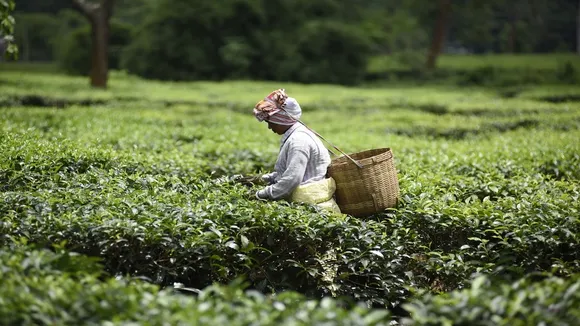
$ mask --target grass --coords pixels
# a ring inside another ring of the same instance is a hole
[[[443,70],[462,71],[467,71],[490,67],[506,70],[516,71],[519,70],[529,70],[552,71],[559,69],[569,61],[578,72],[580,69],[580,56],[574,53],[563,53],[557,54],[551,53],[549,54],[495,54],[473,55],[462,55],[444,54],[439,56],[437,64],[438,68]],[[389,56],[376,56],[369,63],[369,72],[383,72],[393,70],[405,70],[413,67],[398,62]]]
[[[574,53],[526,54],[489,54],[467,55],[443,54],[439,56],[435,73],[427,75],[416,71],[423,67],[424,55],[419,53],[397,54],[391,55],[383,55],[371,57],[367,69],[369,82],[365,83],[372,87],[378,83],[392,87],[399,85],[416,86],[413,84],[431,84],[435,85],[445,83],[451,86],[467,84],[489,84],[495,86],[505,87],[514,84],[577,84],[580,79],[580,56]],[[15,73],[25,74],[32,73],[36,76],[40,73],[51,74],[58,73],[59,69],[56,63],[12,62],[0,62],[0,74]],[[492,75],[487,74],[489,69],[494,71]],[[566,71],[566,65],[570,66],[571,71]],[[475,73],[476,81],[472,80]]]
[[[0,61],[0,72],[12,71],[25,72],[36,73],[34,74],[43,73],[58,73],[59,71],[58,65],[56,63],[48,62],[23,62],[19,61],[15,62],[10,62]]]

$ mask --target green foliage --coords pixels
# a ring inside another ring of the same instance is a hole
[[[544,277],[540,275],[533,275],[511,284],[494,284],[493,280],[483,276],[476,278],[468,289],[440,296],[427,295],[421,299],[406,305],[406,309],[410,312],[413,318],[407,321],[406,325],[449,325],[453,324],[478,325],[529,325],[548,324],[573,325],[580,319],[580,281],[577,275],[569,279],[553,278]]]
[[[207,0],[192,3],[181,0],[135,0],[129,3],[116,1],[113,18],[138,30],[123,58],[122,68],[139,76],[162,80],[207,80],[242,79],[355,84],[365,80],[395,83],[412,82],[421,84],[445,82],[456,85],[480,85],[501,87],[516,84],[578,83],[578,60],[570,52],[576,49],[576,24],[577,0],[547,1],[538,0],[490,1],[454,1],[442,54],[436,71],[423,71],[436,17],[438,1],[403,0],[393,3],[386,1],[320,0],[267,1],[263,0],[227,0],[218,5]],[[69,45],[68,33],[78,26],[70,21],[72,2],[68,0],[29,0],[19,4],[16,12],[18,16],[51,15],[59,22],[36,27],[40,21],[22,24],[15,30],[19,46],[24,34],[29,33],[36,39],[24,47],[24,60],[48,60],[52,58],[71,58],[72,63],[85,54],[70,54],[75,51],[85,52],[86,47],[78,48]],[[539,53],[568,53],[568,57],[546,59],[562,67],[539,69],[547,64],[541,60],[512,56],[486,57],[503,52],[524,54]],[[370,55],[386,57],[386,68],[378,68],[375,62],[366,67]],[[489,67],[478,72],[458,67],[473,61],[479,67]],[[459,65],[448,63],[460,54],[478,54],[478,56],[461,56]],[[344,50],[336,52],[328,39],[334,39]],[[56,46],[52,52],[47,47],[51,42]],[[4,24],[14,25],[7,17]],[[87,67],[73,71],[87,71]],[[576,70],[571,70],[566,61]]]
[[[103,279],[102,270],[93,259],[57,248],[55,252],[18,245],[11,245],[10,251],[0,250],[3,295],[0,299],[0,321],[5,324],[69,324],[136,323],[150,325],[160,325],[166,323],[189,325],[220,322],[233,325],[257,323],[262,325],[335,323],[353,325],[389,325],[392,319],[388,311],[368,308],[345,301],[329,299],[313,300],[292,291],[287,291],[274,295],[265,295],[255,290],[244,289],[245,285],[237,280],[226,286],[215,284],[194,292],[196,297],[181,295],[178,291],[186,293],[192,290],[176,285],[179,290],[161,289],[136,278]],[[474,280],[468,289],[437,296],[427,294],[421,299],[416,299],[404,306],[412,317],[401,320],[406,325],[458,324],[483,325],[509,324],[518,325],[536,324],[546,322],[557,324],[572,324],[580,317],[578,289],[579,285],[578,276],[567,279],[532,276],[510,284],[497,283],[481,275]]]
[[[169,0],[165,3],[157,3],[149,9],[151,13],[137,30],[134,38],[123,57],[123,67],[130,72],[148,78],[181,80],[190,78],[195,79],[206,78],[210,79],[223,78],[226,74],[225,68],[221,63],[220,48],[226,46],[221,52],[231,64],[232,48],[231,40],[225,45],[226,38],[232,35],[221,29],[225,27],[226,14],[231,12],[233,1],[218,5],[208,1],[203,1],[192,4],[186,1],[176,0]],[[242,15],[237,25],[231,28],[240,28],[239,24],[245,22],[252,22],[251,16]],[[245,7],[250,15],[254,14],[251,7]],[[187,35],[186,39],[175,36],[177,35]],[[243,53],[234,53],[234,57]],[[222,5],[228,10],[221,10]],[[218,35],[217,30],[222,30]],[[238,60],[244,60],[243,56]]]
[[[372,306],[391,309],[397,318],[409,314],[419,324],[446,318],[460,322],[479,315],[484,322],[516,318],[495,308],[502,302],[523,302],[513,316],[529,313],[536,323],[545,306],[575,304],[575,296],[563,297],[561,287],[574,285],[580,270],[579,180],[580,176],[580,123],[577,88],[561,86],[516,89],[509,97],[493,89],[470,88],[467,96],[464,90],[445,87],[358,88],[322,85],[285,84],[305,109],[303,121],[348,152],[386,146],[394,149],[403,200],[397,209],[383,212],[364,220],[326,212],[306,204],[255,201],[247,192],[256,191],[233,181],[232,174],[255,175],[271,169],[279,147],[278,139],[252,117],[249,107],[280,84],[263,82],[169,83],[146,81],[118,72],[112,74],[110,90],[93,92],[79,78],[30,73],[4,72],[1,77],[0,140],[0,248],[17,253],[12,242],[24,239],[27,243],[100,258],[105,273],[99,278],[81,282],[58,279],[53,287],[74,288],[66,294],[93,308],[110,288],[126,296],[123,309],[114,306],[102,314],[125,310],[128,317],[147,316],[125,291],[154,298],[158,287],[134,288],[108,280],[107,275],[135,277],[166,287],[180,282],[186,288],[203,289],[215,283],[226,284],[241,277],[265,298],[271,293],[298,291],[304,298],[343,297]],[[222,300],[217,311],[242,320],[251,315],[239,301]],[[483,273],[495,285],[462,292]],[[537,283],[528,277],[537,273],[561,277],[553,282]],[[564,322],[577,311],[569,308],[570,314],[557,313],[545,315]],[[279,318],[276,309],[254,307],[250,309],[267,309],[263,318]],[[29,297],[16,311],[39,306]],[[533,306],[536,290],[550,294]],[[468,306],[446,301],[448,297],[466,299]],[[17,284],[28,284],[36,279],[16,276]],[[190,309],[168,310],[179,319]],[[318,318],[316,305],[305,313],[310,318]],[[55,311],[72,311],[69,300]],[[324,299],[332,310],[344,304]],[[51,289],[50,285],[40,282],[38,288]],[[13,287],[10,293],[29,293]],[[80,284],[96,291],[88,294]]]
[[[59,19],[53,15],[38,13],[32,13],[30,14],[16,14],[15,17],[18,23],[15,29],[15,42],[20,50],[20,59],[24,61],[51,61],[54,59],[53,52],[53,47],[60,36],[55,33],[60,23]]]
[[[577,83],[580,81],[580,73],[571,61],[567,61],[559,67],[557,74],[557,77],[562,81],[567,82],[572,84]]]
[[[362,27],[372,42],[374,54],[383,54],[387,53],[392,55],[397,53],[418,52],[424,53],[428,45],[430,33],[430,29],[424,29],[422,25],[420,11],[432,6],[431,3],[417,2],[413,0],[406,0],[395,4],[387,2],[377,2],[373,5],[368,4],[368,7],[364,7]],[[422,56],[424,62],[424,55]]]
[[[500,52],[523,53],[541,53],[558,51],[562,52],[573,51],[574,46],[577,4],[576,0],[564,0],[558,3],[535,0],[529,1],[525,0],[505,1],[491,0],[489,1],[467,1],[454,3],[448,43],[452,50],[468,50],[473,53],[496,53]]]
[[[45,146],[30,139],[28,150],[19,153],[7,144],[2,176],[4,202],[0,208],[3,216],[3,231],[14,236],[27,238],[30,242],[45,244],[66,241],[68,248],[87,254],[101,256],[108,272],[143,276],[162,284],[180,282],[196,287],[203,287],[215,282],[226,282],[237,276],[246,275],[253,286],[264,291],[296,290],[318,298],[325,293],[348,294],[360,300],[387,304],[387,300],[395,302],[404,298],[403,280],[398,280],[394,275],[403,272],[403,260],[391,263],[392,268],[382,271],[380,267],[384,259],[397,259],[386,252],[397,244],[384,237],[385,228],[377,223],[364,224],[360,221],[331,216],[310,208],[278,203],[260,205],[242,197],[247,188],[229,182],[225,179],[208,180],[203,174],[246,172],[254,166],[239,166],[234,162],[251,163],[247,157],[236,155],[203,159],[213,152],[199,152],[199,157],[174,165],[168,161],[160,161],[158,166],[151,169],[137,162],[131,163],[123,157],[121,166],[113,162],[119,160],[112,151],[80,151],[62,141],[61,155],[56,156],[40,149]],[[120,151],[132,150],[134,158],[157,159],[151,154],[162,149],[161,144],[139,145],[119,141],[112,145]],[[170,137],[167,146],[177,141],[190,148],[205,138],[184,141],[182,137]],[[341,277],[335,281],[322,277],[333,270]],[[59,124],[55,118],[43,130],[49,132]],[[213,163],[225,171],[205,171]],[[29,205],[35,206],[36,213],[23,208]],[[332,255],[332,261],[322,261],[324,255]],[[50,188],[59,189],[57,197],[51,194]],[[143,155],[136,155],[135,148],[142,147]],[[93,197],[93,191],[100,192],[99,200]],[[36,194],[23,195],[33,189]]]
[[[299,37],[297,45],[298,54],[303,58],[304,65],[296,71],[297,81],[308,83],[322,83],[327,82],[339,84],[357,84],[364,78],[365,74],[363,67],[367,67],[367,59],[370,53],[370,45],[365,36],[358,28],[352,28],[347,25],[330,21],[309,21],[298,31]]]
[[[371,80],[392,78],[401,82],[415,82],[419,79],[421,83],[443,83],[461,86],[490,86],[494,87],[519,86],[548,84],[577,84],[579,79],[580,59],[576,54],[569,53],[551,54],[498,54],[476,55],[441,55],[438,60],[438,69],[432,75],[427,75],[421,71],[421,66],[425,63],[422,53],[400,51],[390,55],[373,57],[369,62],[367,79]]]
[[[16,57],[18,52],[16,45],[13,43],[14,39],[13,37],[15,21],[13,16],[11,15],[15,8],[15,4],[13,0],[5,0],[0,2],[0,55],[8,57]]]
[[[246,325],[250,324],[271,325],[279,324],[292,325],[335,323],[354,325],[389,325],[390,314],[383,310],[371,310],[362,306],[348,305],[343,302],[327,298],[320,300],[312,300],[294,292],[286,292],[271,296],[266,296],[254,290],[245,291],[243,283],[235,282],[227,286],[213,285],[196,292],[196,297],[181,295],[169,289],[162,289],[135,278],[118,278],[101,281],[100,270],[92,259],[67,252],[52,252],[17,246],[9,251],[0,250],[0,267],[1,287],[3,295],[0,299],[0,320],[1,324],[38,325],[60,324],[64,325],[93,324],[122,324],[163,325],[168,324],[193,325],[215,323],[231,325]]]
[[[494,19],[496,14],[496,1],[469,1],[462,3],[462,6],[456,6],[454,9],[450,34],[456,41],[452,43],[472,49],[476,53],[488,53],[492,51],[496,45],[495,29],[499,19]]]
[[[65,39],[59,43],[58,60],[60,67],[66,72],[70,74],[83,75],[88,75],[90,70],[91,60],[91,27],[85,24],[83,26],[75,29],[68,33]],[[128,25],[112,20],[110,23],[109,48],[109,54],[108,59],[109,65],[109,69],[120,69],[120,58],[122,50],[129,42],[131,37],[132,28]]]
[[[27,1],[19,1],[18,5],[16,9],[18,13],[50,13],[55,14],[62,10],[68,9],[72,7],[72,4],[70,0],[31,0]]]
[[[276,4],[250,0],[231,0],[218,5],[211,1],[199,1],[194,4],[181,0],[165,0],[152,7],[151,13],[141,26],[123,58],[123,68],[142,77],[166,80],[179,80],[245,78],[307,82],[327,82],[349,84],[357,83],[364,74],[370,47],[358,26],[327,19],[338,16],[341,12],[336,1],[312,2],[301,1]],[[274,12],[294,12],[294,15],[270,15]],[[188,37],[175,37],[175,35],[185,35]]]
[[[55,47],[54,51],[56,56],[58,57],[59,51],[63,46],[62,43],[67,41],[66,36],[70,33],[82,27],[87,26],[87,19],[82,14],[75,10],[70,9],[66,9],[58,12],[56,19],[58,20],[59,24],[55,33],[60,36],[65,36],[60,38],[54,43]]]

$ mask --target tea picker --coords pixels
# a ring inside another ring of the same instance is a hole
[[[254,114],[258,121],[267,121],[269,129],[281,136],[281,146],[274,172],[260,177],[239,177],[237,181],[248,185],[264,182],[269,185],[255,193],[256,198],[263,200],[274,200],[284,198],[291,201],[315,204],[326,209],[351,215],[357,217],[363,217],[377,213],[387,208],[396,206],[399,194],[399,188],[393,155],[390,148],[373,149],[352,154],[347,154],[304,123],[300,118],[302,111],[297,101],[286,94],[284,89],[277,89],[255,105]],[[342,153],[342,157],[330,150],[337,157],[331,160],[329,151],[320,140],[327,143],[335,150]]]

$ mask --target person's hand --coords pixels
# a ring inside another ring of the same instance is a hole
[[[266,193],[264,189],[256,191],[252,190],[249,190],[246,194],[246,199],[253,200],[257,200],[266,201],[268,198]]]
[[[258,190],[255,194],[255,197],[259,200],[268,200],[268,197],[266,189],[260,189],[262,190]]]
[[[236,183],[237,182],[243,185],[250,187],[257,185],[262,185],[266,183],[262,177],[263,176],[241,176],[236,179]]]
[[[265,174],[260,177],[260,182],[265,185],[269,185],[273,183],[272,180],[270,180],[267,174]]]

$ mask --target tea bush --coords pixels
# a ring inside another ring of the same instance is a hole
[[[504,283],[527,292],[522,284],[551,289],[555,301],[562,299],[559,283],[573,286],[580,269],[579,174],[580,107],[573,102],[552,103],[539,100],[548,93],[559,95],[571,94],[571,89],[525,90],[508,99],[489,89],[474,89],[468,94],[448,88],[367,89],[320,85],[290,85],[304,109],[304,121],[347,152],[380,147],[393,147],[401,189],[400,206],[364,219],[328,213],[306,204],[254,201],[251,192],[258,190],[236,183],[232,175],[258,174],[272,169],[278,149],[278,139],[251,116],[250,109],[257,99],[251,94],[265,94],[277,86],[269,83],[173,83],[145,82],[133,77],[113,74],[111,90],[91,92],[74,78],[43,75],[29,76],[8,73],[1,76],[5,107],[0,110],[0,247],[11,253],[15,238],[47,249],[62,243],[62,250],[100,258],[106,275],[139,278],[166,288],[176,282],[199,291],[215,283],[226,284],[243,276],[249,288],[265,295],[294,290],[306,298],[343,297],[378,308],[389,308],[395,320],[405,315],[419,324],[430,324],[434,320],[467,320],[459,309],[447,315],[445,292],[463,298],[477,295],[467,292],[479,274],[494,280],[481,304],[487,308]],[[60,108],[25,106],[20,99],[29,96],[69,101]],[[559,277],[553,282],[537,282],[527,276],[539,273]],[[108,277],[95,277],[86,283],[108,288]],[[143,296],[159,288],[143,283]],[[429,308],[408,308],[410,302],[421,302]],[[514,317],[492,310],[502,318],[510,322]],[[489,322],[492,315],[472,313]],[[568,321],[568,315],[556,314],[554,318]],[[508,293],[502,298],[511,303],[512,294]],[[527,304],[516,311],[525,314]],[[90,100],[91,106],[78,104]],[[533,297],[532,291],[520,295]]]
[[[237,281],[225,286],[216,284],[196,292],[196,296],[178,294],[177,290],[163,289],[135,278],[119,278],[102,280],[102,271],[93,259],[68,252],[53,252],[17,246],[10,251],[0,250],[1,264],[0,272],[3,294],[0,298],[0,324],[5,325],[48,325],[52,324],[67,325],[119,325],[124,324],[161,325],[170,324],[191,325],[217,323],[232,325],[246,325],[250,324],[271,325],[279,324],[298,325],[325,323],[356,325],[389,325],[390,314],[384,310],[371,310],[363,306],[327,298],[320,300],[312,300],[294,292],[287,292],[272,296],[266,296],[257,291],[244,291],[243,284]]]
[[[460,291],[455,291],[445,295],[435,296],[428,294],[420,300],[404,305],[414,318],[404,321],[404,325],[434,325],[457,324],[480,325],[520,325],[545,324],[572,325],[576,324],[580,317],[580,311],[577,307],[580,303],[580,281],[577,276],[567,279],[556,278],[539,275],[531,275],[511,284],[496,284],[491,280],[483,276],[476,278],[470,288]]]
[[[188,289],[177,283],[173,289],[163,289],[137,278],[107,278],[96,259],[63,250],[61,245],[55,245],[52,251],[38,249],[15,241],[0,250],[0,277],[3,295],[0,299],[0,323],[8,325],[55,324],[69,325],[80,324],[101,324],[112,325],[134,323],[149,325],[176,324],[191,325],[219,322],[234,325],[258,324],[263,325],[285,324],[296,325],[327,323],[346,325],[391,325],[395,319],[386,310],[370,309],[346,299],[331,299],[313,300],[295,292],[287,291],[272,295],[265,295],[255,290],[247,289],[241,280],[235,280],[227,285],[214,284],[201,290]],[[532,275],[513,283],[499,283],[484,276],[477,277],[467,289],[437,296],[425,294],[403,306],[411,316],[399,321],[405,325],[425,325],[455,323],[482,325],[508,324],[523,325],[547,322],[572,326],[580,316],[578,288],[580,284],[577,276],[567,279],[536,275]]]

